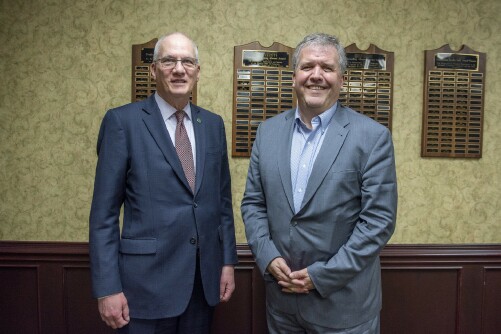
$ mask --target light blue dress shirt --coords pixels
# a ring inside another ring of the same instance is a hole
[[[290,166],[291,170],[291,178],[293,189],[293,193],[295,212],[296,213],[300,210],[303,198],[314,163],[325,137],[324,135],[327,130],[333,116],[337,107],[337,101],[333,106],[311,120],[312,125],[312,129],[309,129],[300,118],[299,107],[295,110],[295,121],[293,131]]]

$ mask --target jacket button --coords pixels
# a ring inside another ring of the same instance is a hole
[[[193,204],[194,209],[195,208],[199,207],[198,206],[198,205],[195,201]]]
[[[190,241],[190,243],[194,245],[195,243],[196,245],[196,238],[191,238]]]

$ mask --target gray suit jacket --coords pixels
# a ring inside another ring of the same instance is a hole
[[[393,145],[388,129],[367,117],[338,104],[325,138],[312,170],[300,211],[294,215],[290,165],[290,157],[294,116],[294,110],[288,111],[262,123],[259,128],[252,152],[245,192],[241,208],[248,242],[265,280],[268,308],[294,314],[297,308],[304,320],[328,327],[345,328],[355,326],[376,316],[381,309],[380,265],[378,255],[394,231],[397,205],[397,189]],[[305,295],[283,293],[274,278],[265,269],[275,257],[283,257],[293,271],[307,268],[316,289]]]

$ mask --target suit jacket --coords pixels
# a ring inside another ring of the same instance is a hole
[[[261,123],[253,147],[246,186],[241,208],[248,241],[265,281],[268,308],[287,313],[295,313],[296,308],[305,320],[327,327],[344,328],[355,326],[376,316],[381,308],[381,297],[379,253],[391,236],[394,230],[397,202],[397,189],[393,145],[388,129],[367,117],[338,104],[313,167],[299,212],[295,215],[291,180],[290,157],[295,110],[291,110]],[[316,289],[307,294],[289,294],[281,292],[281,288],[266,270],[269,263],[276,257],[283,257],[293,271],[307,268]]]
[[[193,287],[198,246],[200,253],[200,266],[205,296],[210,306],[219,303],[219,287],[222,265],[237,263],[233,216],[231,200],[231,189],[224,124],[221,117],[197,106],[191,105],[194,132],[196,143],[196,178],[195,193],[191,190],[155,100],[152,96],[145,100],[110,110],[105,115],[100,130],[97,145],[98,159],[90,220],[90,253],[93,293],[95,297],[102,297],[123,291],[128,301],[131,317],[149,319],[177,316],[183,312],[189,301]],[[120,233],[119,218],[123,203],[123,225]]]

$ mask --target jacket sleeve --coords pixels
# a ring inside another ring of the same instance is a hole
[[[308,267],[309,274],[318,292],[324,297],[343,287],[378,257],[380,252],[389,240],[395,228],[397,205],[397,185],[393,146],[390,133],[386,128],[373,143],[361,172],[362,181],[361,186],[361,210],[352,234],[338,252],[325,262],[316,262]]]
[[[248,243],[259,267],[263,275],[269,264],[273,259],[281,256],[272,240],[269,229],[265,195],[261,180],[259,154],[261,143],[261,135],[262,127],[260,125],[253,145],[245,190],[241,205],[241,211]]]
[[[223,250],[223,265],[232,265],[237,263],[238,261],[236,250],[236,246],[234,222],[232,202],[231,185],[231,178],[229,168],[227,149],[227,145],[224,124],[221,117],[220,122],[222,149],[221,181],[220,185],[221,203],[221,221]]]
[[[122,287],[119,273],[118,258],[120,238],[119,218],[120,210],[124,200],[128,153],[124,130],[116,110],[110,110],[106,114],[102,122],[98,137],[97,148],[98,160],[96,170],[94,189],[89,222],[89,242],[91,271],[93,294],[96,298],[113,294],[122,291]]]

